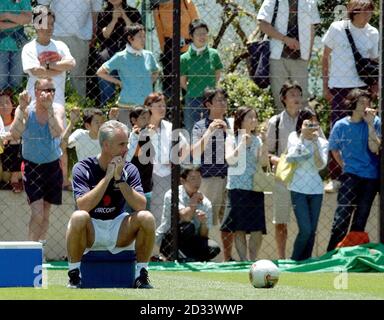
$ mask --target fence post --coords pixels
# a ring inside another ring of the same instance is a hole
[[[380,47],[381,56],[380,57],[380,77],[379,86],[380,90],[379,94],[380,100],[381,128],[381,132],[384,132],[384,71],[384,37],[383,33],[384,23],[384,6],[383,1],[380,1],[380,26],[379,30],[381,30]],[[381,152],[380,163],[380,201],[379,224],[379,238],[381,243],[384,243],[384,178],[383,180],[384,174],[384,157]]]
[[[173,130],[179,129],[181,125],[180,124],[180,37],[181,9],[180,1],[173,1],[173,26],[172,49],[172,99],[171,97],[172,105],[172,116]],[[179,201],[179,194],[178,189],[180,177],[180,166],[176,164],[172,164],[172,182],[171,186],[172,190],[171,206],[172,210],[171,215],[171,228],[173,236],[172,251],[172,260],[177,260],[178,244],[178,239]],[[179,142],[177,141],[172,141],[172,148]]]

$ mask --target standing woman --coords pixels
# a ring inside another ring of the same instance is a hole
[[[32,17],[31,0],[2,0],[0,3],[0,90],[17,87],[21,84],[23,73],[21,61],[21,50],[23,46],[27,41],[23,26],[27,24],[31,23]]]
[[[142,23],[141,15],[137,9],[126,4],[126,1],[120,0],[108,0],[105,10],[98,16],[98,29],[97,34],[100,44],[98,59],[100,64],[98,66],[110,59],[114,54],[125,49],[127,41],[124,36],[125,33],[124,28],[134,23]],[[115,94],[115,88],[113,84],[99,77],[100,99],[101,106],[104,106],[107,101]],[[117,76],[117,72],[112,72],[113,76]]]
[[[253,177],[256,171],[257,163],[260,162],[262,166],[266,166],[268,162],[268,151],[264,132],[260,135],[257,134],[258,121],[256,111],[249,107],[240,107],[236,112],[234,120],[234,134],[228,136],[226,143],[226,160],[228,164],[228,182],[227,184],[228,194],[225,218],[222,225],[235,232],[235,246],[241,260],[250,260],[254,261],[259,253],[262,241],[262,234],[266,234],[266,228],[264,202],[264,192],[253,192]],[[246,233],[250,233],[249,244],[247,245]],[[247,248],[249,253],[249,259],[247,259]]]
[[[155,92],[148,95],[143,105],[149,109],[151,116],[146,131],[142,134],[149,134],[151,145],[148,144],[148,148],[153,147],[154,151],[153,170],[152,176],[153,182],[153,186],[151,198],[150,210],[156,221],[156,228],[160,225],[163,208],[164,195],[171,187],[171,165],[174,160],[171,156],[172,140],[176,138],[172,132],[172,123],[164,119],[166,112],[166,105],[165,96],[161,93]],[[189,146],[184,137],[180,135],[181,141],[180,145],[181,149],[181,162],[189,153]]]
[[[311,108],[304,108],[299,114],[295,132],[291,133],[288,138],[287,153],[287,162],[295,163],[296,165],[292,180],[288,185],[288,189],[291,193],[291,199],[294,212],[297,220],[299,231],[294,244],[292,259],[297,261],[307,259],[311,257],[314,244],[317,226],[322,204],[323,194],[323,183],[318,171],[326,166],[328,158],[328,143],[326,139],[321,137],[320,129],[317,115]]]

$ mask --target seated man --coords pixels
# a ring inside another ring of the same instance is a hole
[[[148,273],[148,262],[152,252],[155,238],[155,225],[154,218],[150,212],[144,211],[146,204],[138,170],[134,165],[125,161],[128,141],[128,126],[112,119],[101,126],[99,132],[99,140],[102,152],[97,156],[87,158],[77,163],[73,169],[73,191],[78,210],[73,213],[69,221],[66,238],[69,264],[69,288],[79,288],[81,283],[80,265],[82,256],[86,249],[106,249],[113,253],[121,252],[136,239],[135,246],[137,261],[134,288],[152,288],[149,282]],[[129,216],[123,209],[126,202],[135,212]]]
[[[181,184],[179,187],[179,226],[178,224],[179,233],[178,237],[179,243],[179,253],[181,250],[181,257],[189,261],[208,261],[212,259],[220,253],[220,247],[215,241],[208,238],[209,229],[212,225],[212,206],[208,198],[198,191],[201,184],[201,170],[199,166],[185,166],[181,168]],[[165,194],[162,218],[160,226],[156,229],[156,241],[160,246],[160,253],[169,259],[171,253],[173,237],[170,229],[171,221],[171,203],[172,189]]]

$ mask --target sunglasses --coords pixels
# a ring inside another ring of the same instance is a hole
[[[52,93],[55,93],[56,89],[54,88],[45,88],[47,89],[36,88],[36,90],[41,91]]]

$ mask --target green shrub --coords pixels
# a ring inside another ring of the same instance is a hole
[[[227,92],[228,94],[229,115],[232,115],[235,110],[242,106],[248,106],[254,108],[257,112],[259,117],[259,121],[263,122],[270,118],[274,113],[274,108],[273,99],[270,90],[261,89],[250,79],[248,75],[243,75],[236,73],[231,73],[226,75],[220,84]]]

